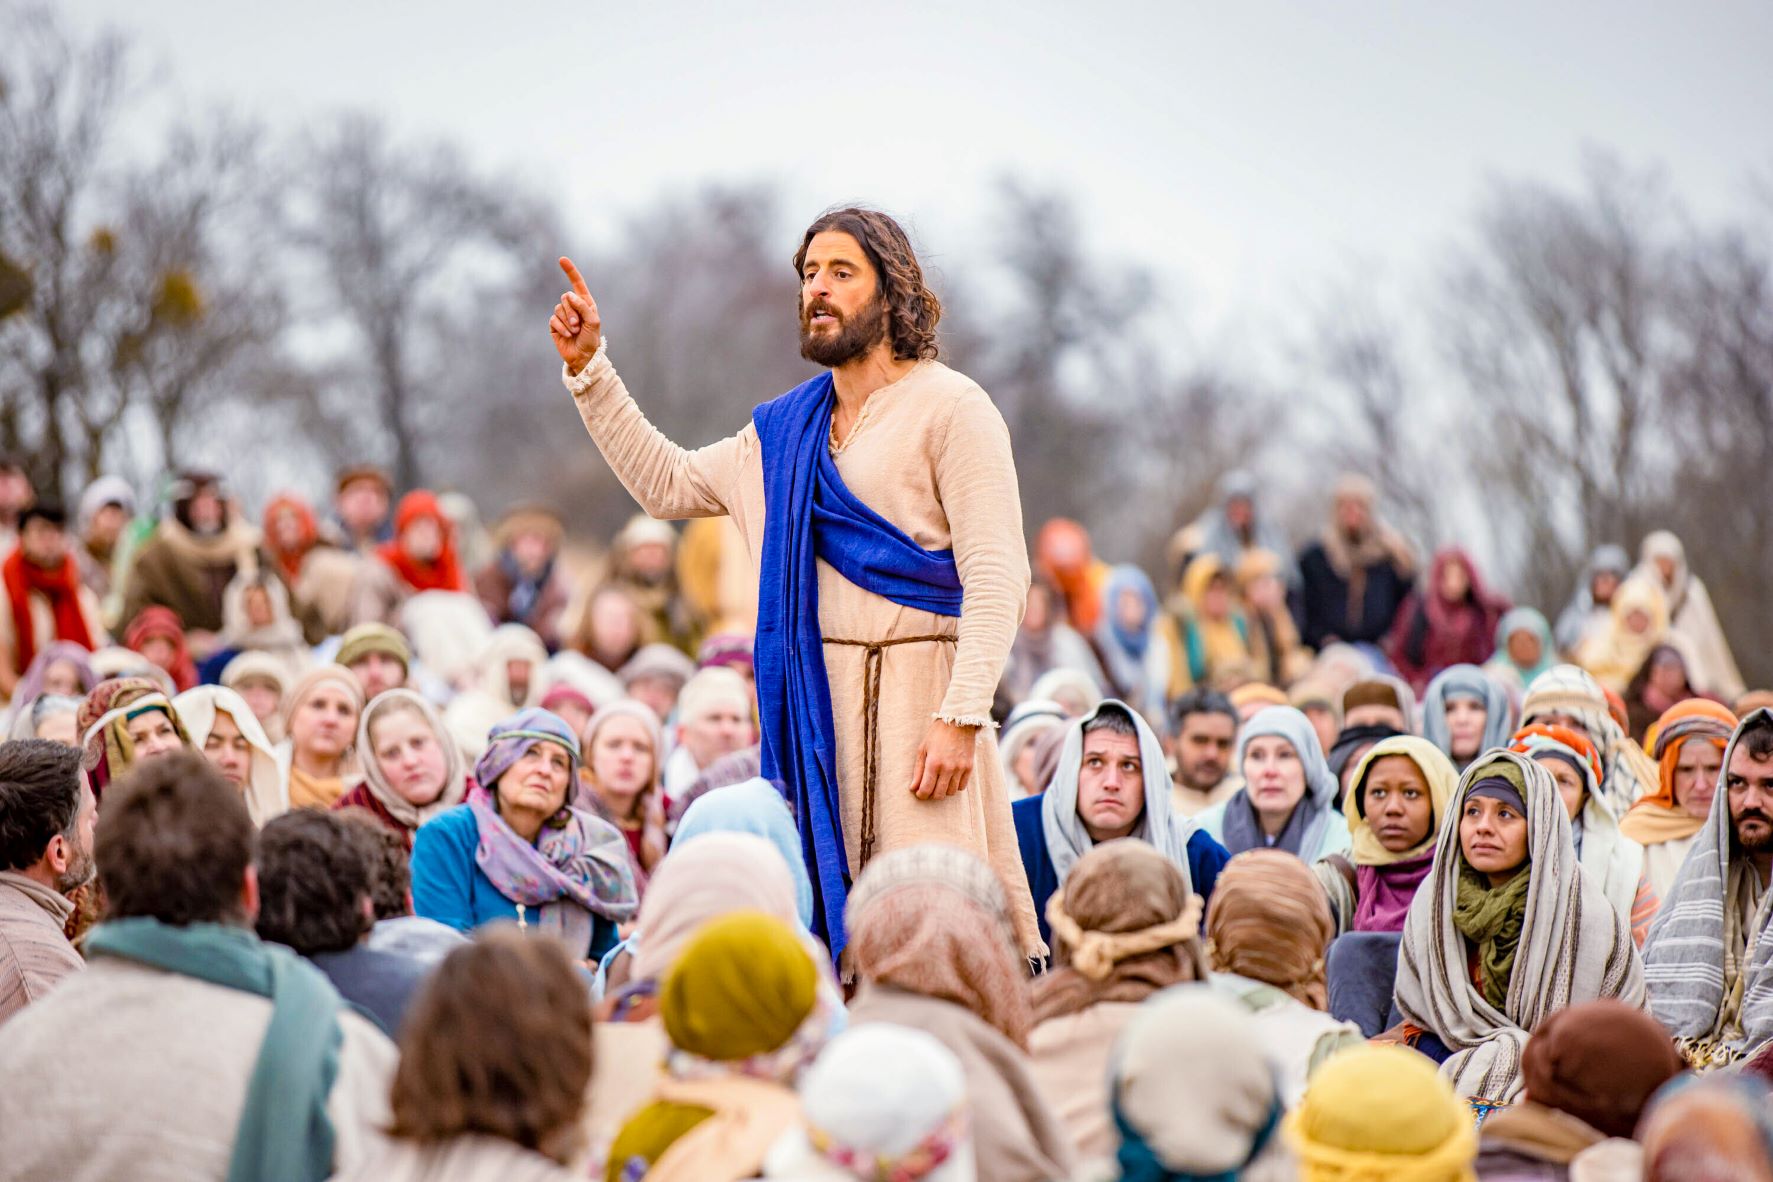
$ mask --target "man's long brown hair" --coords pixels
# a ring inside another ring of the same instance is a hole
[[[906,233],[894,218],[882,212],[848,206],[822,214],[806,231],[793,260],[797,279],[803,275],[805,256],[815,234],[834,230],[851,235],[861,246],[879,277],[880,294],[887,307],[888,333],[896,360],[934,359],[939,355],[936,330],[942,311],[940,301],[924,282],[923,272]]]

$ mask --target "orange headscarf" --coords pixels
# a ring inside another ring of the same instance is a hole
[[[266,505],[263,516],[263,534],[266,548],[274,557],[287,585],[293,587],[300,575],[303,559],[316,544],[319,536],[317,519],[311,507],[300,497],[292,493],[283,493],[272,498]],[[280,549],[279,533],[275,527],[277,516],[286,511],[295,514],[300,526],[300,536],[293,550]]]
[[[1039,532],[1036,544],[1037,567],[1058,585],[1065,600],[1071,625],[1087,636],[1092,635],[1101,617],[1103,588],[1110,568],[1094,559],[1091,539],[1083,526],[1071,519],[1055,518],[1048,521]]]
[[[1621,821],[1621,833],[1642,845],[1682,839],[1696,833],[1704,825],[1704,818],[1692,817],[1681,808],[1674,795],[1674,777],[1684,744],[1692,738],[1712,742],[1722,753],[1737,725],[1737,717],[1726,707],[1709,699],[1695,698],[1678,703],[1663,714],[1650,729],[1651,753],[1658,765],[1659,781],[1657,790],[1636,802]]]
[[[435,495],[428,490],[414,490],[400,500],[395,519],[395,539],[379,548],[378,555],[416,592],[435,590],[467,591],[467,581],[456,552],[454,525],[443,512]],[[441,533],[441,546],[438,555],[430,562],[422,562],[410,555],[402,546],[402,535],[412,522],[425,517],[433,518]]]
[[[1514,735],[1509,749],[1520,754],[1533,755],[1533,745],[1529,740],[1535,737],[1549,739],[1568,747],[1588,764],[1591,775],[1590,791],[1597,791],[1604,778],[1604,766],[1598,750],[1589,738],[1580,731],[1560,725],[1546,724],[1533,724],[1522,728]]]

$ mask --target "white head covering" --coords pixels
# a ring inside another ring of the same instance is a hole
[[[1193,888],[1186,849],[1192,829],[1190,821],[1174,814],[1168,769],[1160,739],[1140,714],[1119,700],[1107,699],[1082,718],[1070,722],[1052,782],[1042,797],[1043,831],[1058,881],[1062,886],[1075,862],[1095,844],[1078,813],[1079,775],[1082,766],[1085,728],[1106,712],[1116,710],[1131,720],[1137,733],[1142,769],[1144,800],[1139,822],[1130,836],[1157,847],[1181,872],[1190,892]]]
[[[366,788],[395,819],[414,829],[441,813],[462,803],[465,798],[467,769],[463,753],[446,728],[435,708],[417,692],[403,688],[394,688],[379,694],[361,712],[357,737],[357,748]],[[435,802],[422,806],[414,805],[401,796],[383,773],[376,754],[371,733],[374,723],[391,709],[405,709],[418,714],[443,750],[445,762],[443,787]]]
[[[1103,701],[1102,689],[1090,675],[1074,668],[1060,667],[1049,671],[1036,680],[1029,693],[1029,699],[1049,700],[1064,703],[1066,696],[1080,700],[1086,713],[1092,710]]]
[[[1267,1056],[1255,1017],[1241,1004],[1208,984],[1192,983],[1168,988],[1142,1004],[1118,1037],[1112,1059],[1110,1089],[1118,1116],[1165,1169],[1179,1174],[1235,1177],[1251,1182],[1280,1182],[1297,1176],[1278,1128],[1282,1100],[1275,1071]]]
[[[194,688],[179,695],[172,702],[173,708],[184,725],[194,748],[202,751],[214,727],[217,713],[229,715],[252,750],[249,779],[244,791],[244,799],[253,823],[258,827],[289,809],[288,788],[284,771],[263,728],[243,698],[234,690],[220,686],[207,685]]]
[[[680,692],[677,702],[677,720],[681,723],[694,722],[710,711],[724,706],[748,717],[752,709],[751,691],[742,676],[730,668],[715,666],[699,670],[686,683]]]
[[[968,1129],[969,1108],[965,1075],[958,1058],[933,1036],[920,1030],[885,1022],[858,1026],[833,1039],[802,1078],[799,1088],[806,1125],[788,1132],[766,1158],[763,1177],[801,1182],[869,1182],[896,1174],[893,1169],[940,1159],[928,1172],[903,1175],[924,1182],[974,1182],[976,1175],[973,1147]]]
[[[1038,737],[1051,731],[1064,728],[1070,722],[1061,704],[1050,700],[1029,699],[1016,707],[1005,721],[999,742],[1000,762],[1013,799],[1027,796],[1015,774],[1015,764],[1025,747]]]

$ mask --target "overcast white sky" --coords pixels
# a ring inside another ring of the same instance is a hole
[[[587,235],[603,241],[656,193],[709,180],[774,179],[787,193],[794,228],[830,203],[858,198],[908,217],[926,248],[961,260],[989,205],[990,181],[1005,170],[1073,190],[1096,248],[1158,269],[1210,326],[1290,314],[1355,265],[1406,277],[1432,265],[1492,175],[1573,179],[1585,144],[1615,148],[1631,163],[1664,165],[1676,190],[1700,215],[1740,208],[1749,171],[1773,172],[1773,3],[1533,3],[1175,3],[991,2],[761,3],[318,0],[275,6],[237,0],[62,0],[58,7],[85,28],[107,23],[131,31],[179,91],[198,103],[219,102],[285,129],[339,108],[371,108],[404,132],[453,137],[481,162],[555,191]]]

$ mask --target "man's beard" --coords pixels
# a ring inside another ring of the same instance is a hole
[[[839,367],[867,353],[886,337],[888,325],[887,309],[881,296],[877,293],[853,318],[845,317],[823,299],[800,309],[800,350],[803,358],[826,368]],[[839,317],[839,326],[834,334],[814,334],[810,319],[813,312],[824,311]]]
[[[1223,782],[1228,769],[1222,765],[1179,765],[1179,777],[1184,787],[1197,792],[1210,792]],[[1203,772],[1209,772],[1212,776],[1211,782],[1207,782]]]
[[[65,896],[90,882],[95,876],[95,861],[89,851],[80,851],[78,857],[71,860],[67,870],[55,880],[55,891]]]
[[[1732,829],[1737,847],[1747,853],[1763,853],[1773,849],[1773,819],[1766,814],[1756,810],[1732,819]],[[1741,826],[1745,820],[1757,820],[1762,823],[1763,831],[1761,835],[1752,841],[1744,837]]]

